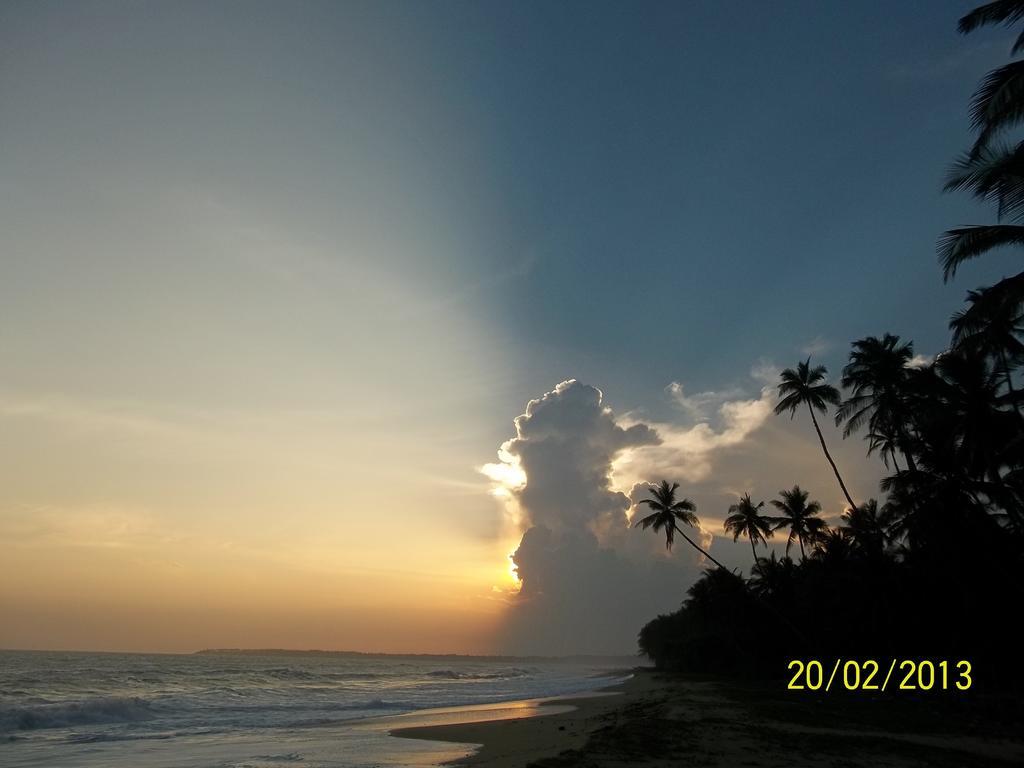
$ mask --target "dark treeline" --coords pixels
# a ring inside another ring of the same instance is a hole
[[[950,319],[950,348],[930,360],[915,356],[912,343],[890,333],[854,341],[837,389],[828,383],[826,368],[805,361],[781,374],[777,414],[809,412],[824,455],[849,505],[837,526],[828,526],[811,494],[797,486],[781,492],[768,505],[744,495],[729,511],[725,530],[750,542],[753,561],[748,577],[719,567],[710,569],[691,587],[680,611],[654,619],[640,631],[639,648],[659,666],[701,671],[783,674],[786,659],[831,656],[969,659],[991,684],[1024,680],[1024,672],[1012,656],[1024,610],[1024,396],[1015,377],[1024,360],[1024,276],[1024,272],[968,292],[965,307]],[[1024,141],[1011,142],[1008,137],[1024,119],[1024,60],[1017,60],[986,75],[970,106],[977,139],[950,170],[946,190],[966,191],[994,205],[996,223],[951,229],[939,240],[938,252],[945,279],[952,279],[960,265],[997,247],[1024,245]],[[844,427],[844,437],[860,436],[887,469],[876,499],[858,503],[852,498],[821,434],[818,419],[830,417]],[[676,499],[676,487],[665,483],[652,490],[651,513],[638,523],[667,533],[669,545],[680,524],[696,524],[693,503]],[[999,0],[977,9],[960,20],[961,33],[989,24],[1016,25],[1024,20],[1024,0]],[[758,557],[757,548],[778,532],[788,536],[786,557]],[[1023,32],[1011,52],[1024,50]]]

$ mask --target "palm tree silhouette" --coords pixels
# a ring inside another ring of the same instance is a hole
[[[1024,208],[1024,189],[1021,185],[1021,173],[1024,166],[1024,146],[1019,144],[1011,148],[1000,146],[983,146],[960,156],[947,173],[944,191],[970,191],[977,200],[996,204],[997,218],[1002,219],[1008,216],[1018,216]]]
[[[957,530],[964,519],[980,519],[990,512],[1009,515],[1014,526],[1024,529],[1024,496],[1020,495],[1022,432],[1018,415],[1004,407],[1002,378],[982,356],[954,349],[940,355],[934,364],[912,372],[912,406],[919,415],[915,445],[916,470],[883,479],[880,487],[898,512],[894,532],[908,539],[909,546],[916,547],[937,535],[951,541],[948,531]]]
[[[1024,187],[1021,183],[1024,146],[1005,147],[994,145],[998,136],[1019,123],[1024,115],[1024,61],[1017,60],[989,72],[974,95],[971,106],[971,122],[977,134],[973,148],[958,160],[949,173],[945,187],[946,191],[969,189],[980,199],[996,202],[999,221],[1008,218],[1020,222],[1024,213]],[[937,250],[946,281],[951,278],[962,263],[1001,246],[1024,245],[1024,225],[999,223],[990,225],[974,225],[949,230],[940,238]],[[966,33],[988,24],[1012,25],[1024,18],[1024,3],[1019,0],[997,0],[977,8],[960,19],[959,32]],[[1015,41],[1012,53],[1024,50],[1024,32]]]
[[[867,434],[868,446],[868,457],[877,450],[884,464],[888,468],[891,459],[893,467],[898,474],[901,470],[896,454],[899,447],[895,434],[896,430],[889,425],[883,425],[879,432],[871,431]]]
[[[821,509],[820,502],[808,500],[809,493],[796,485],[791,490],[779,492],[781,498],[770,502],[784,514],[780,517],[772,519],[776,530],[787,527],[790,529],[786,548],[787,556],[794,540],[798,541],[801,553],[801,561],[805,558],[805,542],[814,543],[826,527],[825,521],[817,516]]]
[[[787,591],[792,587],[795,577],[795,566],[792,560],[787,556],[777,560],[774,550],[768,558],[762,557],[757,560],[751,571],[750,587],[755,594],[763,598],[770,596],[777,597]]]
[[[735,543],[740,535],[746,535],[750,542],[755,565],[758,559],[756,554],[755,543],[759,541],[767,546],[766,541],[773,534],[770,519],[759,514],[759,510],[764,507],[764,501],[754,504],[751,499],[749,493],[745,493],[740,498],[739,503],[729,506],[729,515],[724,522],[724,531],[733,533]]]
[[[891,448],[894,443],[904,455],[910,468],[914,468],[906,417],[909,410],[906,403],[908,374],[908,366],[914,355],[912,342],[901,343],[898,336],[886,332],[882,338],[869,337],[853,342],[848,364],[844,367],[841,382],[843,387],[851,390],[851,394],[838,408],[835,419],[837,426],[845,420],[843,436],[847,437],[866,423],[874,436],[883,438],[882,443]]]
[[[826,528],[815,538],[813,556],[820,561],[828,563],[837,563],[849,559],[855,548],[850,532],[845,528]]]
[[[1020,406],[1012,378],[1011,369],[1024,359],[1024,343],[1020,340],[1024,332],[1024,272],[1013,277],[1005,279],[995,286],[969,291],[967,297],[969,307],[954,314],[948,326],[953,331],[953,346],[963,352],[980,354],[994,360],[1003,375],[1012,404],[1020,416]]]
[[[681,520],[690,526],[699,525],[698,519],[694,513],[695,505],[688,498],[676,502],[675,493],[679,483],[670,484],[664,480],[659,484],[650,487],[651,499],[642,499],[639,504],[648,504],[654,512],[633,524],[640,525],[643,529],[652,528],[657,532],[664,527],[666,534],[666,548],[671,549],[675,532],[679,533],[696,549],[718,567],[721,572],[710,570],[706,571],[706,578],[698,581],[691,589],[689,593],[692,598],[698,598],[694,590],[703,590],[712,585],[719,585],[727,582],[745,588],[745,582],[740,575],[728,569],[697,544],[682,530],[678,527],[677,520]],[[802,643],[806,643],[806,639],[800,629],[768,603],[761,599],[761,603],[791,629],[794,634]],[[728,579],[722,574],[728,574]]]
[[[884,551],[889,535],[889,529],[893,522],[891,508],[884,506],[880,509],[876,499],[871,499],[856,508],[843,513],[842,517],[854,547],[865,554],[874,556],[881,555]]]
[[[985,25],[994,24],[1010,25],[1024,18],[1024,0],[995,0],[976,8],[961,18],[958,23],[958,31],[965,34]],[[1024,32],[1017,39],[1011,52],[1015,54],[1024,49]]]
[[[938,241],[937,250],[940,262],[943,268],[944,280],[948,280],[954,276],[958,267],[964,262],[982,255],[988,251],[1001,247],[1016,245],[1024,245],[1024,226],[1017,225],[996,224],[992,225],[974,225],[952,229],[945,232]]]
[[[857,507],[843,481],[836,465],[828,450],[815,415],[815,409],[825,414],[828,405],[839,406],[840,398],[838,390],[824,381],[828,370],[823,366],[810,367],[810,357],[805,362],[800,362],[796,369],[788,368],[781,373],[781,382],[778,386],[779,401],[774,410],[777,415],[789,411],[792,419],[800,405],[806,405],[809,412],[823,451],[851,508]]]
[[[1020,423],[1015,413],[1000,407],[1005,401],[1001,394],[1001,377],[990,367],[989,362],[979,355],[950,352],[939,357],[932,367],[932,374],[921,383],[930,387],[926,392],[933,400],[933,411],[942,411],[931,414],[932,426],[944,426],[948,434],[936,437],[940,445],[952,439],[951,447],[956,461],[969,475],[998,483],[1006,458],[1006,450],[1021,440]]]
[[[696,508],[693,502],[686,498],[677,501],[674,494],[679,487],[678,483],[669,484],[665,479],[660,484],[650,487],[650,492],[653,498],[640,500],[637,505],[646,504],[653,510],[651,514],[635,522],[633,526],[639,525],[644,529],[652,528],[656,533],[664,528],[666,537],[666,548],[671,550],[676,532],[680,534],[687,542],[720,568],[730,573],[730,571],[690,538],[678,525],[678,520],[690,526],[699,526],[699,520],[694,513]]]
[[[1021,67],[1021,62],[1013,62],[1009,65],[990,72],[976,93],[972,104],[971,115],[973,127],[979,132],[971,156],[978,156],[983,149],[989,148],[993,138],[1003,130],[1015,126],[1020,120],[1020,110],[1024,86],[1024,71]],[[958,31],[965,34],[986,25],[999,25],[1010,26],[1024,18],[1024,3],[1019,0],[996,0],[973,10],[959,20]],[[1010,53],[1015,55],[1024,49],[1024,33],[1020,33]]]

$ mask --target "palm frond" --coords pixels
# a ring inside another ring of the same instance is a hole
[[[687,511],[678,511],[674,513],[676,518],[681,521],[692,527],[699,527],[699,520],[697,516],[691,512]]]
[[[948,173],[944,191],[970,190],[978,200],[996,203],[999,218],[1016,215],[1024,211],[1024,141],[1011,148],[1004,146],[985,146],[972,153],[966,153],[957,160]]]
[[[634,527],[638,525],[645,530],[653,526],[656,530],[661,527],[662,523],[661,516],[659,513],[654,513],[632,523]]]
[[[1012,127],[1024,119],[1024,62],[1016,61],[993,70],[987,74],[975,94],[971,104],[970,114],[973,127],[979,132],[971,154],[979,154],[999,132]]]
[[[780,415],[789,410],[792,418],[803,401],[800,393],[792,393],[781,399],[775,406],[774,411],[776,415]]]
[[[1024,0],[995,0],[976,8],[961,18],[958,23],[958,31],[962,34],[966,34],[982,26],[1000,24],[1010,25],[1024,17]]]
[[[937,248],[940,263],[943,267],[946,282],[955,275],[957,268],[966,261],[977,257],[994,248],[1012,245],[1024,245],[1024,226],[1008,225],[976,225],[949,230],[939,240]]]

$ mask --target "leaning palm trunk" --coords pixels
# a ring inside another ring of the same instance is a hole
[[[807,643],[807,639],[803,632],[787,617],[779,611],[766,600],[755,594],[755,599],[764,606],[772,613],[787,625],[802,642]],[[723,571],[740,580],[743,585],[742,579],[732,571],[727,568],[691,539],[678,526],[673,523],[674,530],[681,535],[696,549]],[[755,564],[756,562],[756,552],[755,554]],[[752,546],[753,552],[753,542],[751,542]]]
[[[856,509],[856,505],[846,487],[843,481],[836,465],[828,450],[821,431],[813,411],[813,409],[808,402],[808,408],[822,448],[825,455],[836,477],[846,499],[852,509]],[[803,547],[801,540],[801,550]]]
[[[897,461],[896,452],[894,447],[890,452],[894,468],[898,476],[901,472],[900,466]]]
[[[911,441],[906,429],[901,427],[899,434],[899,439],[900,449],[903,454],[907,464],[907,468],[912,472],[917,470],[917,464],[913,457],[913,453],[910,447]]]
[[[903,411],[893,416],[893,434],[895,446],[904,457],[908,470],[917,472],[917,465],[913,455],[913,446],[912,431],[917,431],[917,424],[910,412]]]
[[[674,528],[676,532],[683,536],[686,541],[717,566],[730,574],[733,573],[718,561],[705,550],[691,539],[678,526],[673,523]]]

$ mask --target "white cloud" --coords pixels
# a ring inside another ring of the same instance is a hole
[[[750,546],[723,538],[722,521],[728,508],[745,491],[765,501],[798,483],[824,504],[824,517],[834,520],[846,504],[805,413],[793,419],[773,417],[779,368],[764,360],[751,369],[749,389],[734,387],[687,396],[681,383],[665,388],[684,412],[679,422],[646,420],[638,415],[616,415],[604,403],[599,389],[568,380],[527,406],[526,413],[516,419],[516,436],[502,445],[498,462],[481,468],[501,495],[517,534],[523,532],[513,557],[523,584],[519,594],[508,596],[509,610],[498,643],[503,649],[518,653],[633,652],[637,630],[654,616],[675,609],[705,564],[703,557],[678,538],[673,553],[666,552],[663,537],[630,527],[629,515],[637,515],[636,503],[647,495],[649,484],[663,479],[683,484],[678,493],[695,501],[700,524],[690,536],[730,567],[750,568]],[[844,440],[828,418],[822,421],[823,434],[855,499],[875,495],[881,467],[858,440]]]
[[[905,367],[914,369],[919,368],[923,368],[933,363],[936,357],[922,354],[916,354],[905,365]]]
[[[678,538],[674,553],[666,553],[663,537],[630,528],[628,510],[647,494],[648,482],[663,476],[683,479],[706,478],[716,453],[739,444],[763,424],[771,411],[771,393],[767,384],[753,400],[737,389],[686,396],[680,383],[666,388],[694,424],[685,427],[669,423],[649,424],[635,418],[617,417],[604,403],[599,389],[571,380],[529,403],[524,414],[515,419],[516,436],[501,445],[498,461],[481,468],[505,503],[511,520],[524,532],[512,557],[523,587],[510,601],[510,611],[500,641],[505,649],[521,653],[631,652],[639,626],[657,614],[675,609],[703,565],[703,557]],[[690,536],[706,548],[713,546],[713,531],[698,526]],[[668,583],[671,588],[651,590],[651,585]],[[765,377],[769,368],[762,366],[758,373]]]
[[[746,440],[770,418],[775,399],[774,383],[777,379],[777,369],[766,363],[761,363],[751,372],[751,376],[763,384],[756,399],[743,395],[742,390],[730,389],[720,393],[710,392],[700,393],[701,407],[716,406],[715,419],[707,418],[691,426],[681,426],[669,423],[655,423],[651,425],[661,437],[660,444],[623,452],[615,462],[614,469],[617,482],[631,485],[663,477],[673,477],[689,481],[701,481],[710,474],[715,456],[725,449],[738,445]],[[683,386],[676,385],[681,396]]]
[[[810,356],[822,354],[833,347],[833,343],[821,335],[817,335],[799,349],[804,356]]]
[[[624,495],[610,488],[608,469],[616,456],[628,448],[657,444],[659,438],[651,428],[639,422],[625,427],[617,422],[611,410],[603,405],[600,390],[569,379],[542,397],[529,402],[525,413],[515,419],[516,436],[500,446],[498,463],[485,465],[483,472],[516,498],[522,511],[524,524],[546,526],[558,534],[564,531],[585,529],[605,513],[618,510],[624,514],[629,502]]]
[[[686,395],[683,384],[673,381],[665,390],[671,398],[674,404],[694,421],[699,422],[708,421],[712,414],[725,402],[743,395],[740,389],[727,390],[719,392],[711,391],[701,392],[691,395]]]

